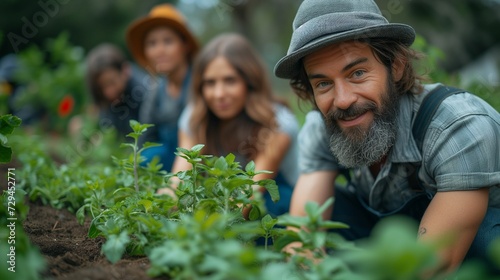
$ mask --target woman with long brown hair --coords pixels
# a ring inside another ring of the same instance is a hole
[[[205,144],[204,153],[219,156],[233,153],[242,166],[253,159],[257,170],[270,170],[273,174],[258,174],[255,179],[274,179],[280,188],[280,201],[274,204],[265,190],[261,189],[266,202],[267,211],[275,216],[288,212],[291,193],[297,178],[297,159],[296,138],[298,131],[298,123],[289,108],[272,93],[271,85],[260,57],[245,38],[236,34],[223,34],[213,39],[201,52],[195,61],[192,84],[193,88],[191,104],[184,111],[179,122],[179,146],[189,148],[200,143]],[[191,165],[178,156],[174,163],[173,172],[189,169]]]

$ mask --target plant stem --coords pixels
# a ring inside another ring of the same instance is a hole
[[[138,147],[138,138],[135,138],[134,153],[134,160],[133,164],[134,174],[134,183],[136,192],[139,192],[138,179],[137,165]]]
[[[268,240],[269,236],[268,232],[266,232],[265,239],[264,249],[267,251],[268,249]]]
[[[229,190],[226,188],[224,188],[224,208],[225,208],[224,210],[227,215],[229,212]]]
[[[197,187],[197,167],[197,163],[193,161],[192,165],[193,167],[193,174],[192,172],[193,180],[193,195],[195,198],[196,202],[199,202],[199,197],[197,195],[197,191],[196,193]]]

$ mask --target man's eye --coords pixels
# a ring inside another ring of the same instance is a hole
[[[359,78],[363,76],[365,72],[364,70],[355,70],[357,71],[353,72],[352,77],[357,78]]]
[[[316,85],[316,88],[320,89],[323,88],[327,87],[332,84],[330,82],[322,81],[320,83],[319,81]]]

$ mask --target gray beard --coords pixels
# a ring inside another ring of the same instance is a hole
[[[338,160],[341,165],[347,168],[359,167],[364,165],[369,166],[381,160],[389,151],[395,142],[397,134],[397,118],[399,106],[399,97],[395,91],[392,81],[388,81],[388,92],[384,94],[380,107],[377,107],[375,103],[371,103],[362,105],[354,105],[345,110],[337,110],[328,114],[324,119],[327,127],[330,133],[329,145],[332,153]],[[357,115],[370,110],[374,112],[374,120],[370,127],[366,130],[359,127],[354,128],[344,131],[338,126],[337,119]]]

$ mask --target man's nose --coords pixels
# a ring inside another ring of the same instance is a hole
[[[333,104],[335,108],[343,109],[347,109],[348,108],[354,103],[355,103],[358,97],[357,96],[352,90],[349,86],[342,83],[336,83],[335,86],[335,93],[334,104]]]

